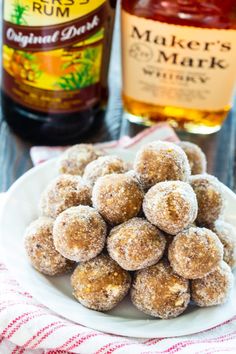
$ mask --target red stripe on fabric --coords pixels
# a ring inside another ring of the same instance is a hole
[[[165,338],[161,339],[154,340],[152,338],[151,341],[154,341],[148,345],[153,345],[160,341],[160,340],[164,340]],[[100,350],[95,353],[100,353],[102,351],[108,347],[106,346],[109,346],[113,343],[110,343],[104,347],[99,349]],[[70,342],[67,344],[70,344],[71,341],[77,337],[78,336],[75,336],[71,338],[67,341]],[[67,343],[65,343],[62,348],[64,348],[64,347]],[[229,322],[232,320],[229,320],[225,322]],[[220,326],[219,324],[218,326]]]
[[[8,347],[9,348],[13,346],[14,346],[14,349],[12,352],[11,350],[11,354],[14,352],[15,349],[16,350],[20,349],[20,346],[16,345],[13,344],[15,343],[11,343],[7,341],[3,344],[6,344],[6,349]],[[3,352],[0,353],[3,354]],[[1,334],[0,337],[1,339]],[[6,353],[5,350],[4,352]],[[5,338],[4,339],[5,341]]]
[[[16,354],[18,350],[22,349],[21,348],[21,347],[17,345],[14,349],[11,354]]]
[[[28,322],[36,318],[38,318],[46,315],[44,314],[40,313],[42,314],[37,314],[30,316],[19,323],[9,334],[6,338],[9,339],[24,325]],[[39,309],[38,313],[40,311]]]
[[[104,353],[107,354],[111,354],[115,351],[126,346],[131,345],[128,343],[124,343],[122,344],[117,344],[117,345],[106,352]]]
[[[213,328],[207,330],[202,333],[206,332],[214,330],[214,329],[226,324],[227,324],[234,321],[236,318],[236,316],[232,318],[233,319],[228,320],[223,323],[218,325]],[[150,339],[142,343],[148,345],[152,345],[156,344],[156,340],[154,339]],[[157,339],[157,342],[160,342],[158,341],[169,339],[167,338],[160,338],[162,339]],[[211,340],[215,340],[218,338],[211,338],[213,339],[208,339]],[[200,342],[204,342],[204,340],[199,340]],[[178,337],[172,337],[173,339]],[[235,332],[236,334],[236,331]],[[152,343],[149,343],[150,342]]]
[[[29,312],[25,313],[23,313],[23,314],[17,317],[8,324],[2,332],[1,334],[3,338],[4,337],[9,329],[13,327],[15,323],[16,323],[20,320],[26,316],[27,316],[31,313]],[[0,345],[3,340],[2,338],[0,341]]]
[[[72,353],[68,353],[67,351],[55,350],[44,350],[43,353],[46,354],[74,354]],[[14,353],[12,352],[11,354],[17,354],[17,350],[21,350],[20,349],[22,350],[22,348],[18,346],[18,347],[15,348],[16,352],[15,350]],[[28,349],[23,349],[23,352],[21,353],[23,353]]]
[[[14,350],[13,350],[11,354],[17,354],[17,351],[23,348],[16,346]],[[25,350],[21,352],[23,353],[21,354],[23,354]]]
[[[64,344],[57,348],[60,350],[63,349],[73,342],[74,340],[80,337],[81,337],[81,333],[80,335],[79,333],[69,338]]]
[[[24,297],[31,299],[32,299],[32,297],[29,293],[25,292],[19,291],[13,288],[14,289],[8,289],[5,291],[1,293],[4,294],[12,293],[16,295],[17,294]]]
[[[22,346],[22,347],[27,348],[31,342],[42,334],[48,329],[62,322],[60,321],[56,321],[58,322],[53,322],[42,328],[34,335],[27,340]]]
[[[44,354],[68,354],[68,352],[59,350],[51,350],[49,351],[48,351]]]
[[[76,348],[91,338],[92,338],[96,337],[100,335],[102,336],[105,334],[101,333],[91,333],[82,337],[81,338],[81,339],[76,342],[71,346],[65,349],[68,351],[70,351]]]
[[[116,343],[117,342],[112,342],[110,343],[109,343],[100,348],[99,350],[94,353],[95,354],[99,354],[103,352],[103,351]]]
[[[120,344],[129,344],[127,345],[135,344],[139,344],[137,343],[133,341],[133,342],[129,339],[126,340],[128,341],[121,343],[118,341],[117,340],[113,342],[108,343],[102,347],[97,351],[93,354],[99,354],[103,352],[105,350],[112,346]],[[125,338],[121,336],[117,336],[111,335],[117,338],[117,337],[121,337],[119,338],[123,339]],[[143,345],[143,343],[140,344]]]
[[[199,343],[184,343],[181,347],[171,351],[169,351],[167,352],[173,354],[178,352],[182,349],[191,345],[197,344]],[[216,341],[218,343],[222,343],[229,340],[234,339],[234,337],[230,337]],[[214,352],[210,353],[213,354],[213,353]]]
[[[158,351],[155,353],[175,353],[184,348],[188,346],[201,343],[202,344],[218,342],[223,342],[227,340],[236,338],[236,333],[234,330],[234,332],[229,334],[207,340],[191,340],[187,341],[179,342],[170,347],[165,350],[161,351],[162,352]],[[141,354],[146,354],[149,352],[144,352]]]
[[[174,136],[169,136],[171,137],[167,137],[166,136],[165,141],[172,142],[174,142],[175,143],[179,141],[179,139],[178,139]]]
[[[30,347],[30,349],[34,349],[46,339],[51,335],[55,333],[58,330],[64,327],[66,327],[66,325],[65,324],[61,324],[57,326],[56,326],[53,328],[48,332],[44,334],[42,338],[37,341],[34,345]]]
[[[27,292],[23,292],[19,291],[18,294],[25,297],[32,299],[32,296]]]
[[[19,289],[19,291],[15,289],[7,289],[7,291],[5,292],[10,293],[18,294],[18,295],[32,299],[32,297],[28,292],[20,291]]]
[[[162,341],[166,339],[167,338],[155,338],[157,339],[153,338],[155,339],[150,339],[142,343],[143,344],[148,345],[146,346],[150,346]]]

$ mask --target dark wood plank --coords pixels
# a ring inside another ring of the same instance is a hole
[[[6,191],[13,182],[19,177],[27,170],[32,167],[32,163],[30,159],[29,152],[29,145],[23,142],[18,138],[11,133],[7,125],[3,120],[0,123],[0,177],[0,191]]]

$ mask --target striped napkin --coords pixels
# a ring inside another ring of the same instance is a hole
[[[61,317],[36,301],[30,294],[22,289],[14,277],[1,262],[0,256],[0,354],[65,354],[69,353],[90,354],[122,354],[126,353],[133,354],[171,353],[191,354],[236,353],[236,316],[230,320],[212,329],[194,335],[181,337],[144,339],[123,337],[99,332],[74,323]],[[103,145],[105,149],[111,152],[113,147],[124,149],[137,149],[140,144],[159,139],[171,141],[177,141],[178,139],[173,130],[164,124],[148,129],[134,138],[125,137],[121,140]],[[34,147],[31,152],[34,163],[37,164],[61,153],[62,148]],[[0,208],[4,195],[0,196]]]
[[[158,140],[163,140],[173,142],[175,142],[179,140],[173,129],[169,125],[165,123],[160,123],[150,128],[144,130],[138,134],[134,137],[124,136],[119,140],[101,143],[94,144],[98,147],[105,149],[108,153],[112,153],[115,148],[115,154],[119,154],[119,149],[122,157],[124,154],[124,150],[126,150],[126,153],[132,152],[136,152],[142,145],[151,141]],[[31,148],[30,153],[33,164],[37,165],[51,158],[57,157],[68,147],[54,147],[40,146],[36,146]]]

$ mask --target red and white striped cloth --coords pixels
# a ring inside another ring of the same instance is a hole
[[[134,137],[124,136],[119,140],[96,144],[96,146],[103,148],[109,153],[113,153],[114,148],[117,154],[117,151],[125,149],[129,151],[137,151],[142,145],[151,141],[158,140],[163,140],[173,142],[175,142],[179,140],[173,129],[169,125],[165,123],[160,123],[150,128],[144,130],[138,134]],[[59,147],[36,146],[31,148],[30,152],[32,161],[35,166],[51,158],[60,156],[60,155],[67,147]]]
[[[236,353],[236,316],[230,320],[210,330],[197,334],[185,337],[148,339],[132,338],[128,338],[99,332],[69,321],[61,317],[36,301],[29,293],[23,290],[14,278],[14,274],[10,274],[0,259],[0,354],[65,354],[69,353],[90,354],[121,354],[128,353],[133,354],[172,353],[191,354]],[[123,138],[122,141],[107,145],[106,148],[112,149],[112,146],[118,146],[130,149],[137,148],[137,144],[158,139],[173,141],[177,141],[177,138],[172,130],[164,124],[146,131],[134,139],[127,138]],[[32,152],[35,161],[44,160],[55,155],[59,149],[45,148],[34,148]]]

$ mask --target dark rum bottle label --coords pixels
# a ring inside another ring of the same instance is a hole
[[[105,40],[106,17],[107,11],[106,0],[5,0],[4,5],[3,50],[3,90],[16,102],[24,106],[37,111],[53,113],[70,113],[86,109],[96,104],[101,98],[101,86],[102,62]]]

